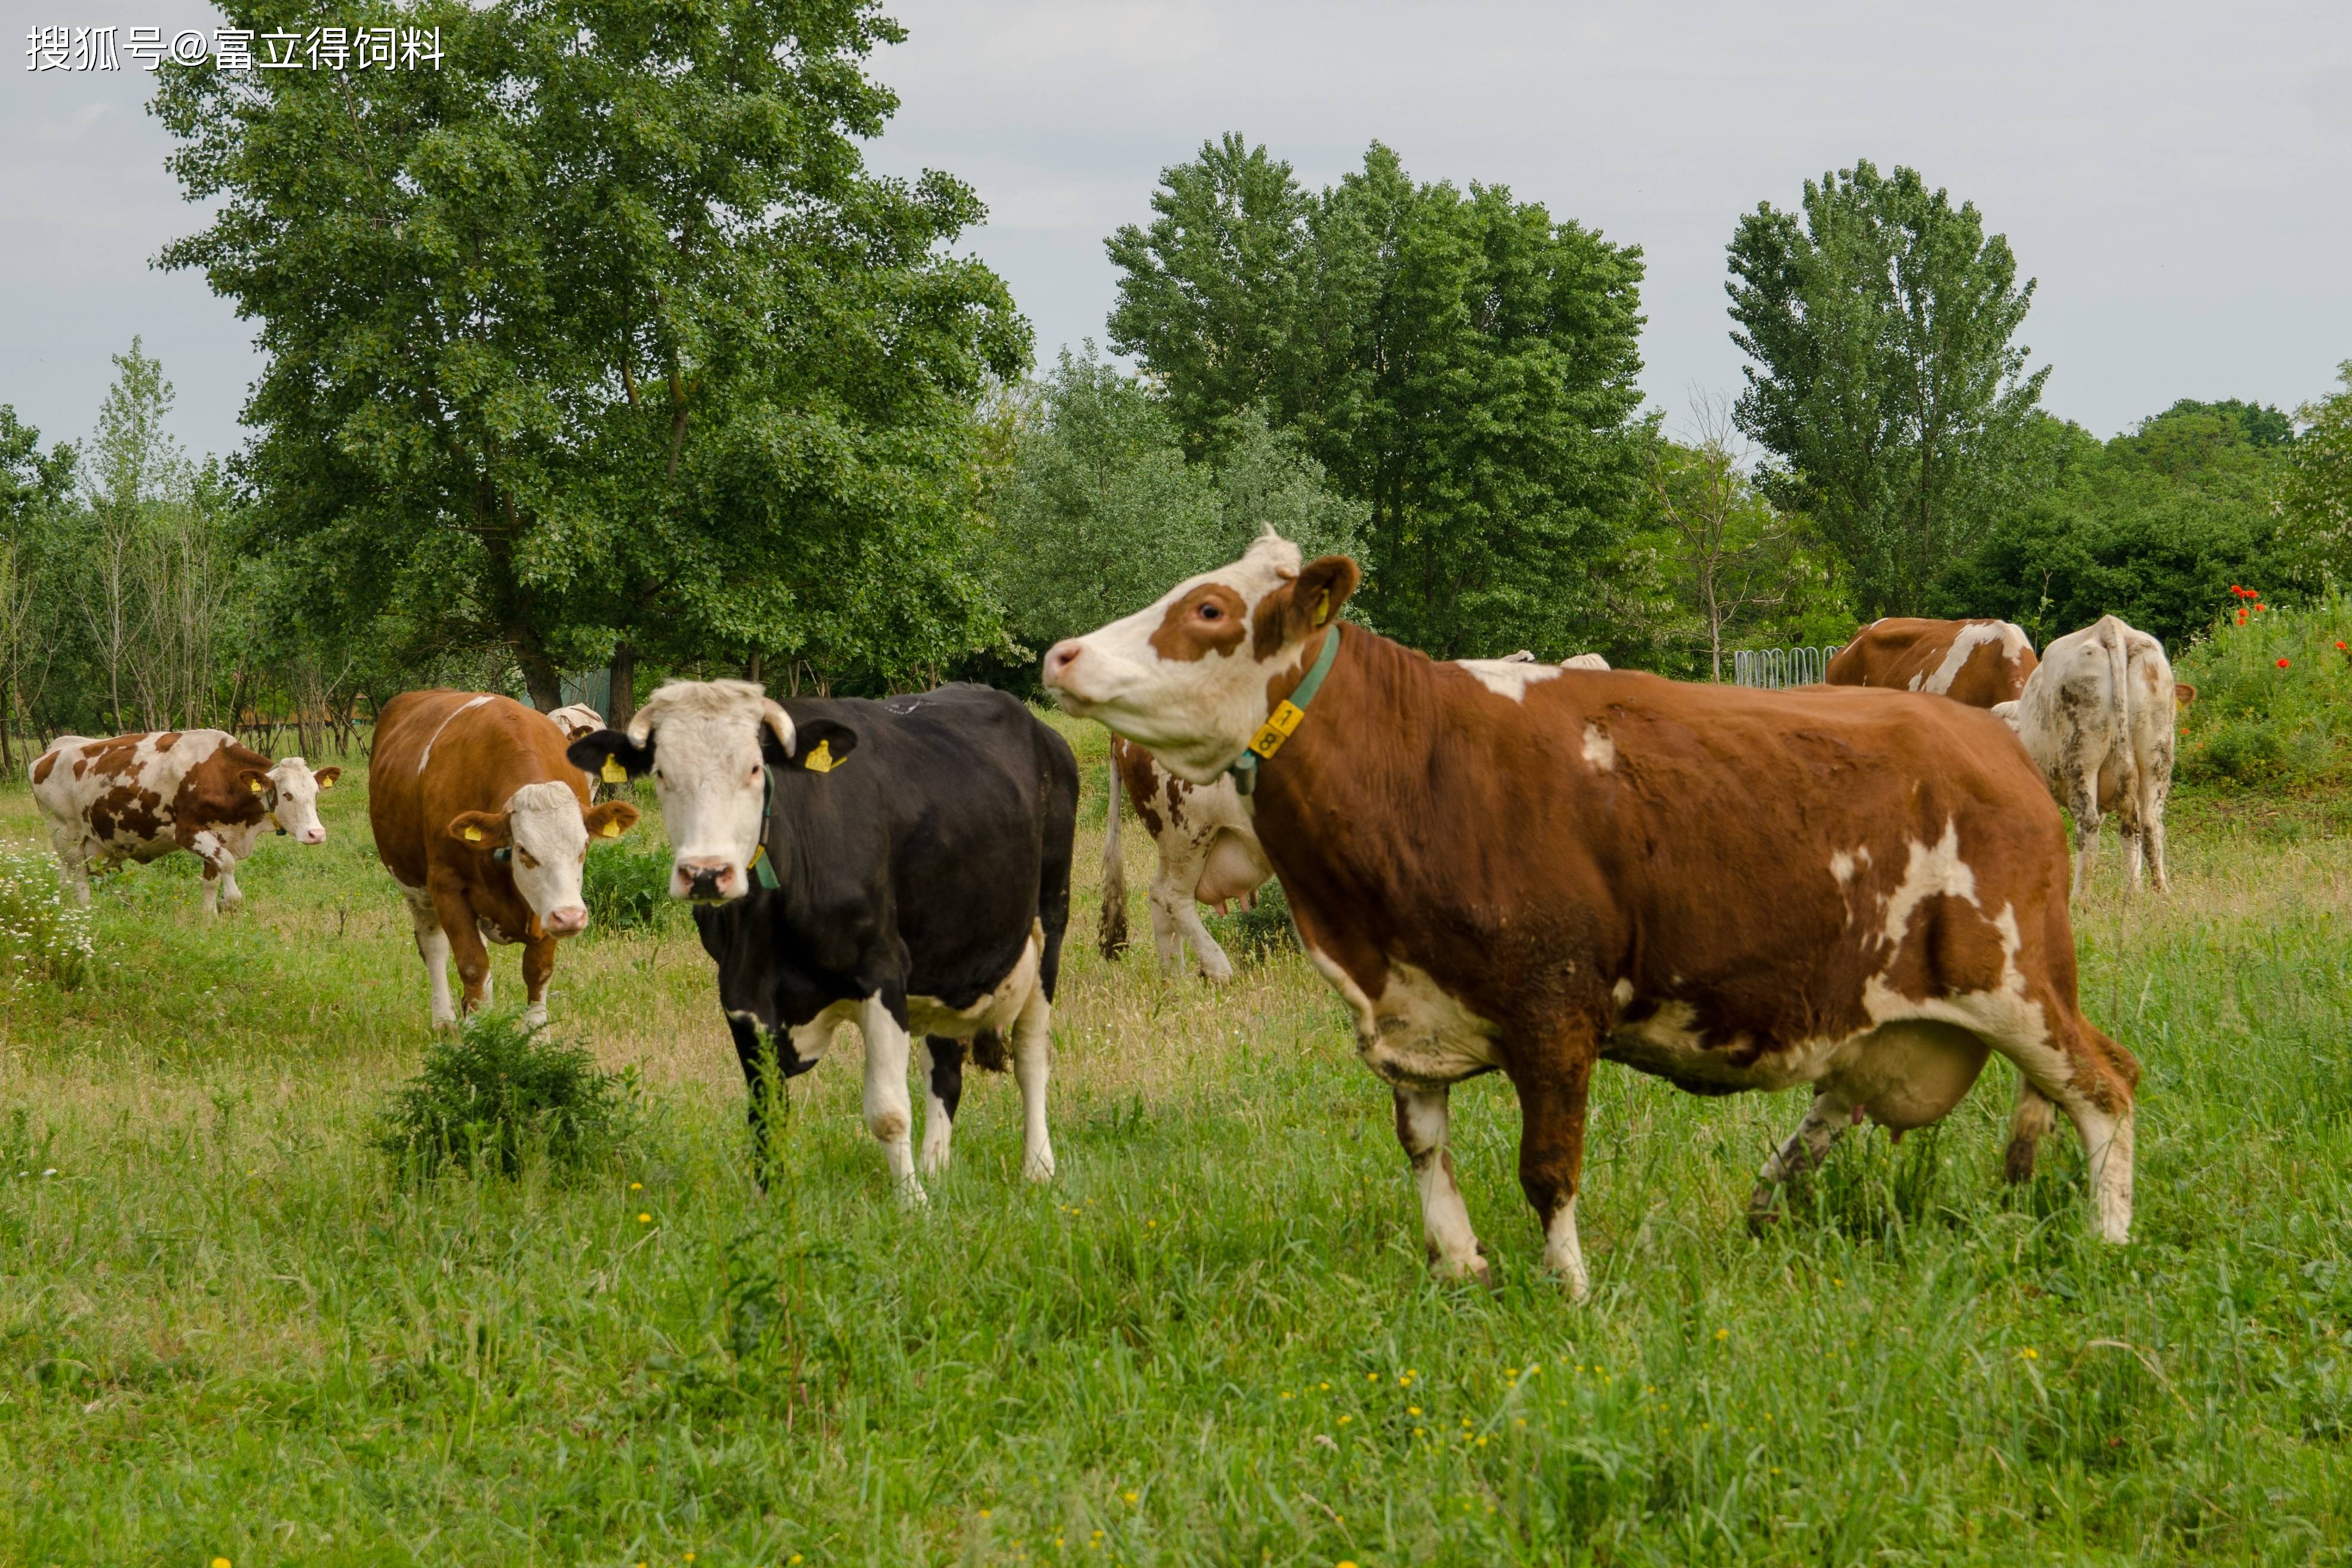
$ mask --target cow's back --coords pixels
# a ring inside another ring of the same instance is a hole
[[[1983,709],[2019,697],[2037,663],[2028,637],[2012,624],[1992,619],[1943,620],[1912,617],[1886,617],[1864,627],[1829,663],[1823,673],[1826,685],[1867,686],[1940,695]]]
[[[271,762],[222,730],[194,729],[135,732],[103,738],[60,736],[30,765],[35,801],[54,822],[85,824],[95,839],[121,846],[170,844],[173,823],[184,820],[197,824],[257,821],[260,810],[231,791],[247,771],[267,772]]]

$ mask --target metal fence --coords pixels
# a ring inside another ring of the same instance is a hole
[[[1775,689],[1822,683],[1828,664],[1844,645],[1827,645],[1820,647],[1801,647],[1736,651],[1733,684]]]

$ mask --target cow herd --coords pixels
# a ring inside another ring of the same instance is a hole
[[[1544,1263],[1577,1296],[1589,1283],[1577,1227],[1592,1068],[1613,1060],[1704,1095],[1810,1086],[1808,1110],[1759,1170],[1749,1216],[1768,1222],[1782,1188],[1865,1118],[1899,1134],[1944,1116],[1997,1054],[2018,1073],[2007,1174],[2021,1180],[2060,1110],[2084,1142],[2095,1229],[2117,1243],[2130,1231],[2137,1061],[2080,1011],[2068,900],[2087,877],[2100,816],[2119,817],[2136,882],[2143,847],[2161,889],[2177,687],[2158,643],[2110,616],[2043,651],[2003,622],[1878,621],[1830,663],[1827,685],[1782,692],[1675,682],[1582,658],[1436,661],[1341,618],[1359,571],[1345,556],[1310,561],[1269,531],[1237,562],[1181,583],[1148,608],[1048,650],[1044,682],[1064,708],[1114,732],[1102,947],[1125,944],[1119,799],[1127,799],[1160,852],[1149,904],[1160,962],[1175,968],[1188,941],[1212,980],[1232,970],[1199,917],[1279,876],[1304,952],[1352,1013],[1360,1059],[1390,1085],[1436,1273],[1491,1279],[1448,1152],[1450,1085],[1499,1070],[1521,1101],[1520,1182],[1544,1235]],[[547,714],[493,694],[420,690],[383,704],[373,750],[368,803],[377,853],[409,908],[436,1026],[491,1000],[487,942],[521,944],[527,1021],[542,1023],[559,941],[585,928],[585,852],[639,817],[610,787],[649,776],[671,841],[670,895],[689,901],[750,1090],[750,1122],[765,1174],[767,1087],[816,1065],[845,1022],[864,1039],[864,1119],[908,1202],[947,1164],[966,1062],[1015,1074],[1029,1179],[1055,1173],[1045,1104],[1054,997],[1067,920],[1079,774],[1068,743],[1009,695],[966,685],[883,700],[774,700],[750,681],[667,684],[616,731],[583,707]],[[206,912],[238,900],[233,871],[267,828],[320,844],[315,796],[339,772],[261,757],[218,731],[59,740],[30,770],[67,886],[86,903],[91,868],[186,849],[204,861]],[[919,1064],[926,1095],[919,1154],[908,1072]],[[2071,880],[2060,801],[2074,812],[2078,850]]]

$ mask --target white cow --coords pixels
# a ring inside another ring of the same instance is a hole
[[[2130,885],[2140,886],[2143,837],[2158,890],[2169,890],[2163,813],[2173,774],[2177,708],[2194,700],[2195,688],[2176,681],[2160,641],[2109,614],[2092,626],[2053,640],[2016,700],[1993,705],[1992,711],[2009,722],[2051,784],[2054,795],[2074,816],[2077,856],[2072,892],[2078,897],[2089,882],[2103,811],[2116,813],[2126,846]]]

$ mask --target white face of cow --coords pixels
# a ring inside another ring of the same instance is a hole
[[[782,707],[751,681],[674,682],[655,691],[630,724],[628,738],[638,745],[653,744],[653,775],[674,851],[670,894],[700,901],[721,901],[740,897],[751,888],[751,861],[761,839],[767,795],[761,736],[768,733],[790,754],[796,742],[793,722]]]
[[[272,795],[271,813],[278,826],[302,845],[323,845],[328,835],[317,813],[318,797],[322,788],[331,787],[341,770],[331,767],[312,772],[301,756],[282,759],[269,769],[267,776]]]
[[[1274,706],[1267,690],[1271,679],[1296,667],[1306,638],[1338,612],[1359,581],[1358,568],[1345,557],[1327,556],[1303,566],[1297,547],[1268,530],[1237,563],[1189,579],[1140,612],[1053,647],[1045,658],[1045,680],[1066,710],[1098,721],[1117,733],[1148,748],[1169,771],[1196,784],[1211,784],[1238,756]]]
[[[583,893],[583,871],[590,835],[580,804],[570,786],[554,781],[521,786],[509,800],[506,809],[509,870],[518,891],[549,933],[562,936],[583,930],[589,921]]]

